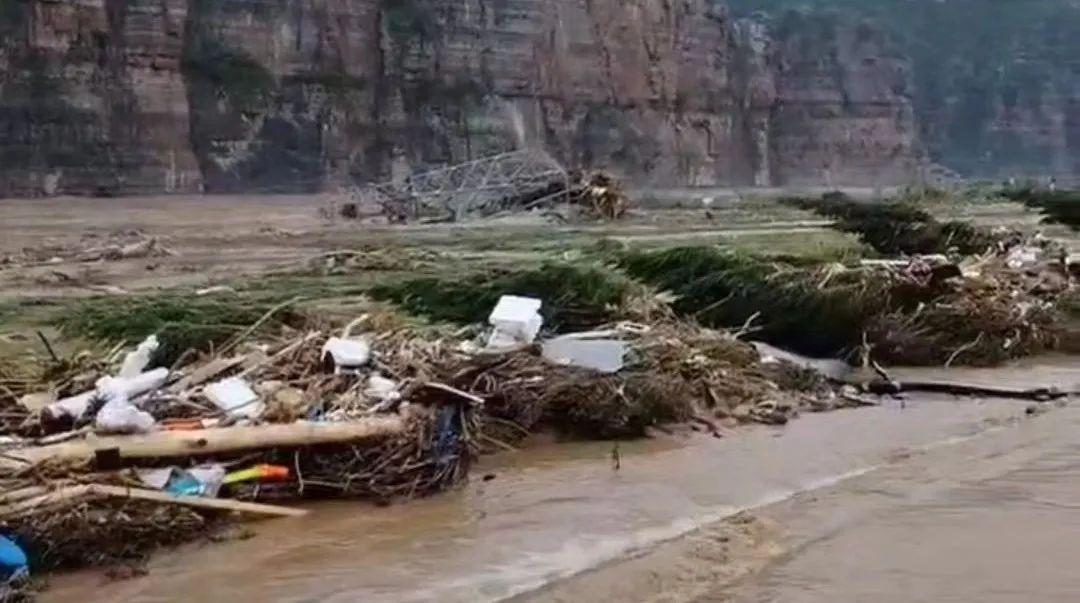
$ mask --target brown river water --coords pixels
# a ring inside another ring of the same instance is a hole
[[[258,535],[248,540],[185,548],[155,557],[147,577],[108,583],[95,573],[56,578],[44,601],[162,602],[167,601],[352,602],[493,601],[511,598],[539,601],[912,601],[1069,601],[1080,592],[1080,574],[1072,567],[1080,555],[1080,541],[1072,537],[1080,521],[1080,408],[1057,404],[1036,418],[1025,415],[1026,402],[931,395],[886,402],[880,407],[807,415],[782,428],[746,427],[719,439],[703,436],[667,436],[621,445],[622,469],[612,469],[609,443],[550,443],[482,460],[468,486],[442,496],[383,509],[344,503],[317,506],[308,517],[255,524]],[[904,371],[907,378],[954,378],[965,382],[1079,388],[1080,361],[1059,358],[993,371]],[[742,523],[744,511],[761,520],[761,528]],[[716,535],[737,525],[737,538]],[[746,571],[722,573],[720,565]]]

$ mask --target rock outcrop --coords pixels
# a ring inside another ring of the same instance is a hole
[[[382,180],[426,166],[461,161],[524,145],[542,145],[571,167],[607,167],[641,184],[676,185],[886,184],[910,181],[919,171],[921,150],[910,85],[910,65],[872,28],[826,23],[783,29],[731,18],[724,6],[711,0],[651,1],[633,0],[22,0],[2,3],[0,29],[0,196],[68,193],[105,195],[163,192],[275,192],[324,190],[352,180]]]
[[[804,0],[724,0],[734,16],[759,18],[779,38],[790,32],[838,40],[837,32],[864,31],[869,36],[887,36],[890,42],[888,52],[875,58],[876,66],[868,64],[858,79],[868,77],[884,84],[892,65],[905,65],[911,73],[908,89],[916,115],[918,138],[928,160],[945,173],[971,178],[1049,178],[1080,183],[1080,69],[1076,68],[1080,51],[1080,3],[1075,0],[1030,0],[1003,2],[980,0],[825,0],[811,3]],[[841,54],[840,63],[850,76],[858,66],[858,56]],[[819,43],[805,60],[828,60]]]
[[[188,0],[15,0],[0,3],[0,195],[73,193],[107,195],[111,194],[200,191],[202,178],[189,139],[189,114],[181,63]]]

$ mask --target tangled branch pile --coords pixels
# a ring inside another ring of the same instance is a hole
[[[1006,360],[1058,349],[1066,331],[1067,319],[1063,305],[1077,289],[1076,280],[1059,259],[1040,257],[1027,265],[1010,265],[1009,254],[1000,253],[966,260],[957,266],[959,275],[945,280],[943,289],[929,300],[921,300],[914,308],[901,306],[875,316],[866,326],[868,339],[874,346],[874,355],[885,362],[915,364],[943,364],[994,365]],[[1028,247],[1034,256],[1038,248]]]
[[[158,547],[203,537],[227,521],[227,513],[292,514],[298,511],[265,503],[302,498],[359,498],[381,501],[433,494],[464,480],[475,454],[505,448],[538,429],[551,428],[579,437],[628,437],[644,435],[649,426],[690,420],[717,430],[716,421],[782,423],[802,410],[823,410],[852,404],[819,383],[814,387],[779,385],[753,348],[729,334],[665,320],[649,326],[622,323],[605,333],[629,345],[625,368],[612,374],[551,362],[534,346],[496,354],[444,328],[416,326],[379,307],[373,308],[335,339],[325,330],[278,325],[276,337],[264,333],[255,343],[232,339],[213,353],[179,355],[179,368],[163,372],[163,382],[130,398],[131,413],[149,415],[148,426],[107,426],[101,420],[112,402],[102,381],[84,398],[85,410],[63,414],[98,377],[112,374],[120,357],[127,366],[131,355],[108,354],[109,361],[85,362],[52,381],[67,398],[23,414],[18,429],[7,430],[0,467],[0,530],[15,537],[31,555],[34,571],[104,563],[141,556]],[[182,491],[200,471],[217,470],[227,476],[260,471],[276,467],[273,477],[221,482],[219,490]],[[235,407],[223,406],[216,391],[223,382],[250,383],[254,397]],[[337,340],[372,351],[369,358],[355,367],[327,352]]]
[[[500,437],[526,433],[543,424],[569,434],[591,437],[634,437],[644,435],[649,426],[694,420],[711,426],[715,419],[731,419],[742,422],[783,423],[803,410],[818,411],[852,405],[819,382],[810,388],[779,385],[754,349],[729,333],[705,329],[686,323],[665,323],[649,326],[628,324],[604,332],[632,343],[626,366],[616,374],[604,375],[574,367],[554,366],[529,350],[473,362],[446,370],[447,382],[486,399],[485,412],[488,424]],[[509,423],[514,427],[507,433],[498,426]]]
[[[948,362],[985,365],[1057,347],[1063,324],[1060,306],[1076,289],[1076,279],[1057,253],[1035,245],[1021,245],[1007,250],[998,250],[955,264],[936,258],[864,261],[857,265],[804,266],[712,248],[695,247],[652,252],[624,253],[618,261],[630,275],[676,294],[675,310],[714,326],[733,327],[753,322],[761,339],[811,355],[849,355],[861,349],[884,361],[908,364],[937,364]]]
[[[623,190],[619,181],[606,172],[597,171],[580,178],[579,183],[573,187],[570,194],[570,202],[580,207],[584,215],[592,219],[612,221],[623,217],[631,206],[630,200]]]

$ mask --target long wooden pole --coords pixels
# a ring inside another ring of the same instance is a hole
[[[0,519],[11,520],[24,516],[37,514],[71,506],[85,499],[107,497],[130,498],[168,504],[173,504],[220,511],[227,511],[283,517],[294,517],[306,515],[308,510],[227,499],[208,498],[196,496],[180,496],[161,491],[101,484],[77,484],[63,487],[33,498],[28,498],[0,508]]]
[[[91,462],[99,452],[116,450],[120,459],[159,458],[171,458],[279,447],[296,447],[323,444],[358,442],[396,435],[405,432],[407,419],[398,415],[388,415],[347,422],[303,422],[219,428],[188,431],[160,431],[138,435],[97,437],[89,436],[85,439],[44,446],[9,450],[0,455],[0,471],[14,472],[31,468],[46,462],[78,464]]]

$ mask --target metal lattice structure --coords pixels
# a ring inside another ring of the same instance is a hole
[[[532,149],[505,153],[412,175],[400,181],[365,185],[348,191],[352,201],[363,208],[379,208],[382,213],[398,219],[409,219],[424,216],[436,216],[457,219],[470,214],[489,215],[510,208],[526,208],[560,200],[569,194],[570,185],[569,176],[561,164],[543,151]]]

